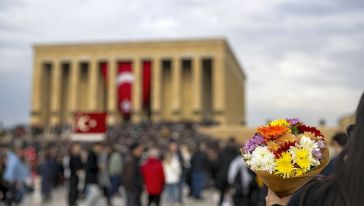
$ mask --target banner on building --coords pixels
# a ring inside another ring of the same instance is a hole
[[[134,79],[134,77],[132,71],[132,63],[128,61],[124,62],[119,62],[118,67],[117,85],[118,97],[118,108],[119,110],[122,114],[124,118],[129,118],[132,110],[132,86]]]
[[[87,113],[79,112],[75,114],[74,121],[73,132],[70,138],[74,141],[103,141],[105,138],[105,134],[107,129],[106,122],[106,113]]]

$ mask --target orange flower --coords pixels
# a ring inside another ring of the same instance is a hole
[[[286,143],[292,142],[296,142],[297,139],[296,136],[289,132],[286,133],[276,139],[275,141],[279,143],[281,146],[285,144]]]
[[[268,141],[267,144],[267,148],[274,153],[275,152],[280,148],[280,144],[276,143],[278,142],[272,141]]]
[[[262,126],[257,129],[260,135],[261,135],[267,140],[273,140],[282,135],[289,130],[289,128],[285,126]]]

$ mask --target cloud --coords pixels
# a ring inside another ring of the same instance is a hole
[[[363,49],[364,37],[364,4],[360,1],[336,1],[328,0],[318,1],[280,0],[250,1],[228,0],[223,1],[183,0],[172,1],[168,0],[142,0],[138,1],[114,0],[65,0],[61,1],[51,0],[28,1],[24,0],[0,1],[0,92],[7,98],[1,100],[0,117],[7,125],[28,121],[30,105],[32,54],[31,47],[33,43],[109,41],[203,37],[222,36],[226,37],[248,76],[247,90],[248,116],[248,124],[253,125],[259,124],[270,118],[290,116],[301,117],[308,122],[317,123],[320,118],[325,118],[333,126],[341,115],[353,112],[364,86]]]

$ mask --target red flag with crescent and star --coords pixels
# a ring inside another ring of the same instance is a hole
[[[117,85],[118,97],[118,108],[124,117],[129,118],[132,110],[132,85],[134,78],[132,71],[132,63],[128,61],[124,62],[119,62],[118,67]]]
[[[96,141],[103,140],[107,128],[106,123],[106,113],[85,113],[79,112],[75,114],[75,115],[73,131],[72,139],[80,141],[84,140],[91,141]]]

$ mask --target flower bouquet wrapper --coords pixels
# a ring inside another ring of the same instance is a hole
[[[281,197],[291,195],[297,191],[316,176],[325,168],[329,161],[329,152],[327,148],[326,148],[324,149],[323,150],[323,157],[319,166],[318,166],[314,169],[302,175],[296,177],[284,178],[280,176],[272,174],[268,172],[262,171],[254,171],[257,175],[258,177],[262,179],[266,186],[270,188],[273,191],[279,196]]]

